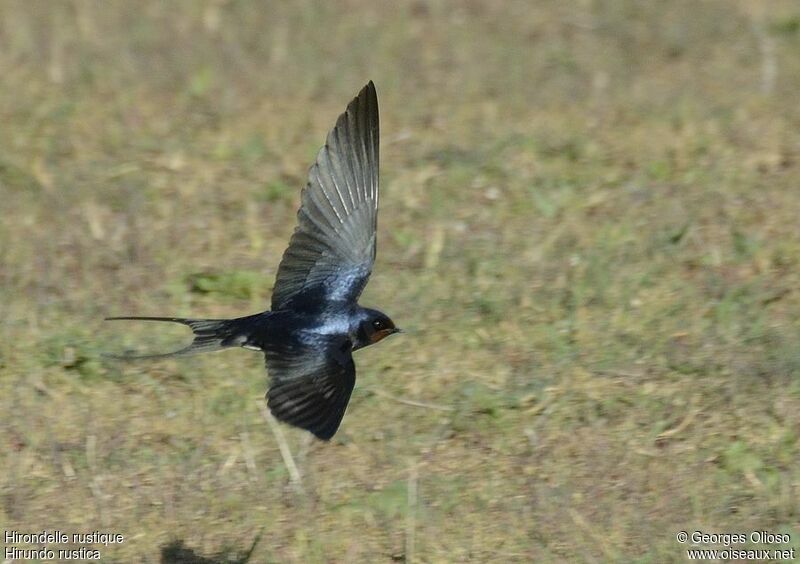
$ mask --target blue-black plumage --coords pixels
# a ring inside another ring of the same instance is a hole
[[[352,351],[375,343],[399,330],[388,316],[377,310],[361,307],[357,302],[370,276],[376,255],[376,237],[379,185],[379,120],[376,90],[371,80],[339,117],[309,172],[307,184],[302,193],[297,226],[280,263],[272,296],[271,311],[229,320],[212,320],[166,317],[111,317],[110,320],[141,320],[175,322],[189,326],[196,336],[190,345],[172,353],[123,358],[161,358],[236,347],[258,350],[264,352],[270,383],[266,398],[271,412],[280,420],[309,431],[321,439],[328,440],[335,434],[344,415],[356,379]]]

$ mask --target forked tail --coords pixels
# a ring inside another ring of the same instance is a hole
[[[246,341],[246,336],[237,330],[238,324],[236,319],[225,320],[221,319],[196,319],[164,317],[123,316],[125,317],[109,317],[105,320],[134,320],[168,322],[183,324],[191,328],[194,334],[194,339],[191,344],[174,352],[158,354],[138,355],[106,355],[113,358],[122,359],[150,359],[189,355],[204,352],[209,352],[242,345]]]

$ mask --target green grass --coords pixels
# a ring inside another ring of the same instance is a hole
[[[286,3],[224,2],[76,2],[0,2],[0,441],[0,524],[5,531],[121,532],[125,544],[101,549],[105,562],[186,560],[188,554],[221,562],[393,561],[679,562],[687,559],[677,531],[790,533],[800,549],[800,105],[800,11],[792,1],[544,2]],[[329,445],[283,428],[304,477],[302,494],[293,489],[274,436],[259,409],[267,383],[261,355],[240,351],[159,362],[121,363],[103,358],[103,352],[172,349],[188,338],[180,328],[102,323],[109,314],[237,316],[265,309],[308,168],[340,110],[369,78],[377,82],[382,112],[382,184],[378,263],[362,302],[386,310],[408,333],[357,353],[358,383],[341,430]]]

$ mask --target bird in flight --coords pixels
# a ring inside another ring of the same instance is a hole
[[[269,409],[278,420],[309,431],[320,439],[329,440],[339,427],[355,384],[355,367],[351,352],[375,343],[399,331],[391,319],[380,311],[360,306],[357,302],[370,276],[376,256],[376,234],[379,188],[379,120],[377,96],[374,84],[370,81],[340,115],[309,172],[307,185],[302,192],[297,225],[278,268],[269,311],[234,319],[207,319],[129,316],[106,318],[110,320],[138,320],[172,322],[187,325],[194,333],[193,343],[173,353],[120,358],[163,358],[237,347],[263,351],[270,382],[266,397]]]

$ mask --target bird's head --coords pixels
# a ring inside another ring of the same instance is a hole
[[[377,310],[364,308],[358,330],[358,337],[361,347],[370,345],[376,343],[384,338],[401,331],[387,315]]]

